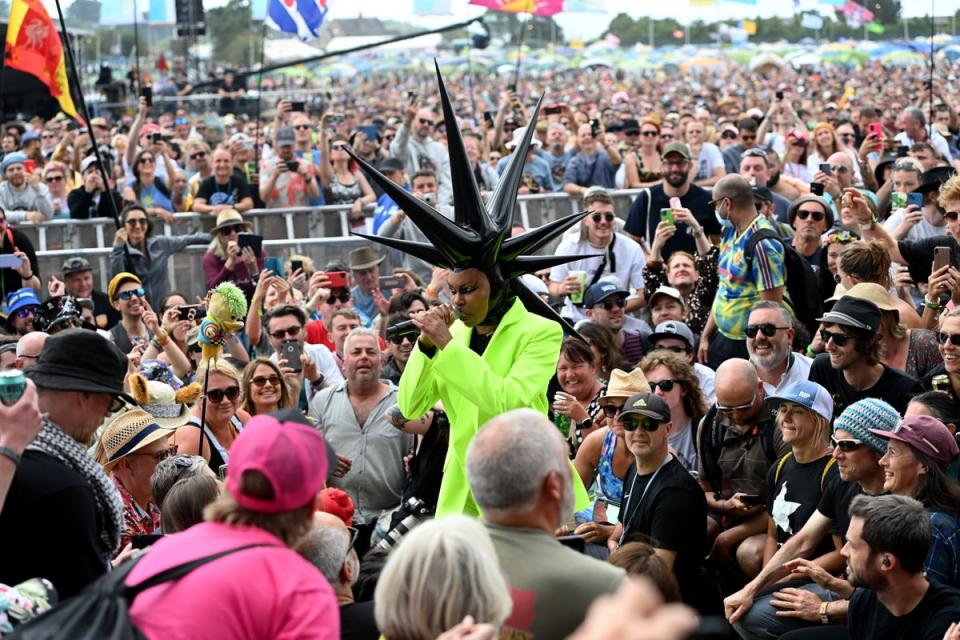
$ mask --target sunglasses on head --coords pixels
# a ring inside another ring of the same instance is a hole
[[[615,218],[615,214],[611,213],[602,214],[598,213],[594,213],[591,217],[594,222],[599,224],[601,221],[612,222]]]
[[[230,400],[234,400],[239,396],[240,390],[238,386],[232,386],[225,389],[219,389],[209,390],[206,395],[208,399],[216,403],[222,402],[225,397]]]
[[[817,222],[821,221],[825,218],[825,214],[819,210],[805,210],[801,209],[796,212],[796,217],[801,220],[805,220],[809,217]]]
[[[640,428],[647,432],[654,432],[658,430],[661,423],[656,419],[638,414],[627,414],[620,419],[626,431],[635,431]]]
[[[939,448],[933,444],[930,440],[917,431],[909,425],[905,423],[901,420],[892,430],[892,433],[898,433],[905,430],[908,431],[918,437],[937,454],[941,454]]]
[[[409,341],[412,345],[418,340],[420,333],[419,329],[415,333],[399,335],[395,335],[390,338],[389,341],[391,343],[398,346],[402,344],[405,339]]]
[[[949,341],[952,345],[956,346],[960,346],[960,333],[954,334],[948,334],[944,332],[938,332],[938,340],[941,345],[945,345]]]
[[[655,392],[658,388],[667,393],[673,390],[675,384],[679,384],[683,381],[676,379],[666,379],[658,382],[648,381],[650,387],[652,392]]]
[[[298,324],[293,326],[277,330],[269,334],[276,339],[282,339],[286,336],[295,337],[299,335],[301,328]]]
[[[280,385],[281,378],[275,374],[267,376],[256,376],[251,379],[252,384],[256,386],[261,387],[269,383],[270,385],[275,387]]]
[[[606,299],[594,306],[602,306],[605,310],[610,311],[616,308],[624,308],[626,303],[625,299],[621,296],[615,296],[615,297]]]
[[[129,301],[135,296],[142,298],[145,296],[145,290],[141,287],[137,287],[137,288],[118,293],[115,298],[118,300]]]
[[[864,443],[854,439],[838,439],[834,436],[830,436],[831,446],[845,453],[850,453],[858,450]]]
[[[746,335],[751,339],[756,337],[758,332],[762,333],[765,337],[773,337],[778,330],[785,330],[791,327],[785,327],[777,326],[772,323],[759,323],[757,324],[748,324],[745,330]]]
[[[836,346],[842,347],[846,346],[851,337],[851,336],[841,333],[831,332],[821,328],[820,332],[820,336],[825,345],[832,340]]]

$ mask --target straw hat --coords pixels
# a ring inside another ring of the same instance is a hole
[[[129,376],[129,382],[131,393],[144,410],[153,416],[153,420],[162,427],[175,429],[187,423],[189,419],[189,405],[195,403],[201,394],[202,388],[197,382],[187,385],[176,392],[169,384],[155,380],[148,380],[142,375],[138,373]]]
[[[240,213],[234,209],[227,208],[221,211],[218,215],[216,221],[216,226],[211,230],[211,234],[215,234],[225,227],[239,225],[243,225],[248,232],[252,228],[249,222],[244,221]]]
[[[159,425],[154,417],[150,413],[139,408],[132,408],[120,414],[109,423],[97,444],[94,459],[103,466],[112,465],[121,459],[142,449],[159,440],[168,438],[173,433],[173,429]]]
[[[614,369],[611,373],[605,395],[599,398],[598,401],[603,401],[612,398],[627,398],[642,393],[650,393],[651,389],[641,369],[638,366],[628,373],[618,369]]]
[[[875,283],[863,282],[857,284],[846,291],[845,295],[866,300],[872,302],[882,311],[898,311],[898,308],[892,304],[891,295],[884,287]]]

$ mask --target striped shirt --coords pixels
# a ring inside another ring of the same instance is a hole
[[[757,215],[743,233],[738,235],[734,226],[725,228],[722,238],[718,263],[719,285],[712,309],[713,316],[718,329],[726,337],[735,340],[746,340],[745,330],[751,308],[759,299],[759,292],[784,286],[786,281],[784,261],[784,249],[776,239],[764,239],[757,243],[752,260],[748,260],[745,249],[751,235],[760,228],[774,229],[765,216]]]

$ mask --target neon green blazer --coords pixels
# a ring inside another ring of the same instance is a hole
[[[398,399],[399,407],[405,416],[421,416],[441,400],[450,422],[450,438],[436,516],[453,514],[480,515],[469,489],[465,463],[467,448],[481,425],[500,414],[518,408],[532,408],[546,415],[548,406],[547,386],[556,369],[563,335],[560,324],[527,311],[518,298],[500,321],[482,357],[469,348],[471,329],[457,321],[451,326],[452,340],[430,359],[417,346],[412,352],[400,381]],[[589,502],[578,473],[572,472],[577,508],[585,508]]]

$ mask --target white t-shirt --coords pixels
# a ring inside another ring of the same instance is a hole
[[[813,360],[806,356],[796,352],[792,352],[792,363],[785,372],[781,380],[779,385],[775,387],[767,382],[763,382],[767,397],[778,393],[792,384],[801,381],[808,380],[810,370]]]
[[[695,180],[703,180],[712,177],[714,172],[718,168],[725,168],[722,154],[717,146],[711,143],[703,143],[698,160],[698,167]]]
[[[707,366],[700,363],[695,363],[694,368],[700,383],[704,398],[708,407],[716,402],[715,387],[715,371]]]
[[[928,135],[928,142],[936,149],[938,153],[948,160],[952,157],[950,153],[949,146],[943,136],[929,125],[926,128]],[[896,134],[895,139],[899,145],[910,147],[917,142],[913,140],[904,132]]]
[[[614,275],[624,288],[632,292],[643,287],[642,270],[645,264],[645,257],[639,243],[617,232],[614,236],[613,254],[616,270],[611,269],[612,261],[608,258],[600,277]],[[577,255],[594,256],[555,266],[550,270],[550,280],[554,282],[562,282],[571,271],[581,270],[587,272],[587,287],[592,282],[596,271],[604,261],[602,256],[608,249],[595,247],[585,240],[575,242],[569,239],[563,239],[557,249],[555,255]],[[576,307],[567,297],[562,312],[563,316],[570,318],[575,322],[585,317],[582,308]]]
[[[936,236],[942,236],[947,234],[946,223],[942,226],[934,226],[923,216],[920,221],[909,230],[902,240],[919,240]],[[898,209],[893,212],[889,218],[882,223],[883,228],[891,234],[900,226],[903,221],[905,209]]]
[[[327,347],[321,344],[317,344],[303,343],[302,348],[304,353],[313,360],[316,365],[317,371],[323,376],[324,386],[336,385],[343,381],[344,378],[335,359]],[[307,397],[310,398],[312,394],[311,384],[309,380],[304,380]],[[273,362],[278,363],[279,356],[275,351],[270,357]]]

